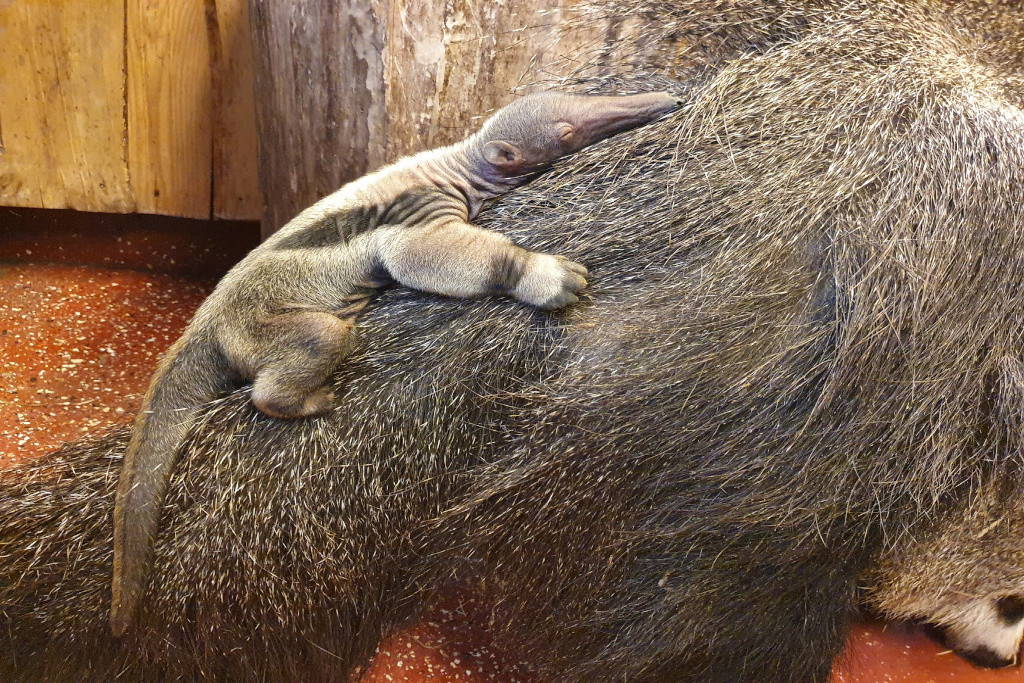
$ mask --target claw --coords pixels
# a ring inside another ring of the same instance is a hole
[[[343,317],[356,314],[362,311],[369,303],[369,296],[364,296],[355,300],[348,298],[345,299],[353,302],[342,308],[335,313],[340,317]]]

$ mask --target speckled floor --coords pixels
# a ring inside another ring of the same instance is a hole
[[[237,240],[212,261],[196,257],[209,235],[193,241],[195,228],[172,222],[166,230],[157,224],[149,226],[152,236],[132,242],[137,245],[118,254],[116,244],[124,245],[124,231],[132,227],[119,224],[89,233],[54,225],[44,239],[26,234],[0,209],[0,467],[42,454],[81,434],[129,421],[135,411],[160,353],[176,338],[213,283],[202,275],[245,251]],[[485,625],[470,601],[454,598],[413,627],[383,642],[364,679],[367,683],[438,681],[525,683],[538,680],[526,662],[490,647]],[[855,626],[846,654],[839,661],[832,678],[835,683],[890,681],[962,681],[982,683],[1024,679],[1022,670],[981,671],[940,648],[912,626],[869,623]],[[163,274],[121,268],[143,268],[154,263],[161,269],[195,274]],[[171,262],[166,234],[178,231],[173,252],[186,255]],[[76,265],[30,262],[41,257],[102,265]],[[254,239],[251,226],[245,240]]]
[[[511,653],[501,651],[492,646],[487,633],[485,618],[470,596],[452,596],[445,604],[438,606],[418,624],[388,639],[380,645],[362,683],[419,683],[423,681],[473,683],[534,683],[540,681],[527,662]]]
[[[171,276],[76,266],[0,264],[0,341],[3,351],[0,361],[0,466],[44,453],[84,433],[128,421],[137,408],[160,352],[174,340],[213,284]]]
[[[965,683],[995,683],[1024,680],[1024,670],[1017,668],[994,670],[981,669],[960,658],[931,640],[916,626],[898,623],[871,622],[854,625],[844,654],[837,662],[832,674],[832,683],[938,683],[944,681],[955,681]]]

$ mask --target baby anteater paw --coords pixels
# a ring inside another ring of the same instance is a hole
[[[577,293],[587,286],[586,276],[588,272],[585,266],[561,256],[533,253],[530,257],[521,278],[511,292],[512,296],[519,300],[545,310],[557,309],[578,301]]]

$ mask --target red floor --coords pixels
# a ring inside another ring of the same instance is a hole
[[[85,432],[128,421],[133,414],[160,352],[172,342],[211,284],[184,277],[93,267],[0,262],[0,466],[40,455]],[[525,662],[489,647],[485,628],[469,616],[473,609],[455,601],[382,645],[366,679],[372,683],[428,681],[510,682],[536,680]],[[854,629],[846,655],[838,662],[833,680],[842,683],[886,681],[989,681],[1024,680],[1021,670],[984,671],[944,651],[911,626],[862,623]],[[26,259],[25,248],[6,250],[0,233],[0,259]]]
[[[160,352],[174,341],[211,285],[168,276],[76,266],[28,265],[0,265],[0,395],[0,466],[18,459],[36,456],[82,434],[127,421],[136,411]]]

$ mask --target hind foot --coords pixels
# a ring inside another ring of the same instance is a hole
[[[333,392],[327,387],[322,387],[298,397],[292,392],[276,391],[263,387],[254,386],[251,399],[254,405],[262,412],[273,417],[287,419],[297,419],[325,413],[331,409],[335,396]]]
[[[352,320],[342,320],[327,312],[303,311],[275,315],[264,324],[262,356],[271,359],[255,375],[250,398],[259,410],[271,416],[281,418],[302,418],[330,411],[334,396],[328,387],[331,375],[345,357],[352,351],[354,343]]]

